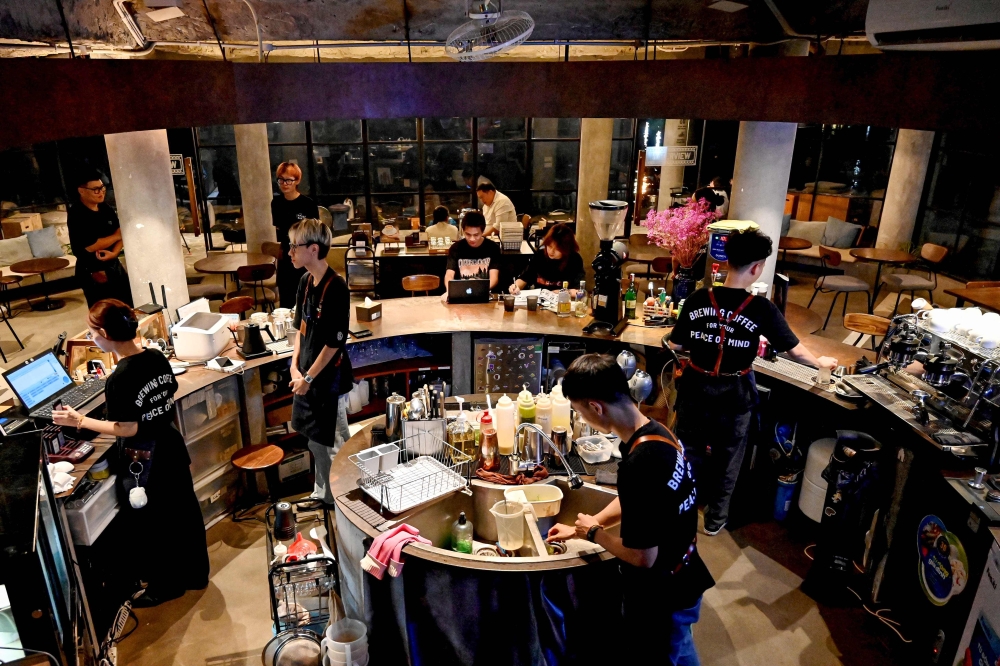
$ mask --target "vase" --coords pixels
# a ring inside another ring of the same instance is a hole
[[[672,300],[677,303],[689,297],[696,287],[697,281],[694,277],[694,272],[693,267],[684,267],[682,266],[677,269],[676,275],[673,281],[672,294]]]

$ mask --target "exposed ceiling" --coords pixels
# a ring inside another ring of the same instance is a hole
[[[537,22],[531,41],[572,40],[646,40],[767,43],[787,38],[787,29],[800,34],[842,37],[862,33],[868,0],[740,0],[748,7],[729,12],[710,7],[716,0],[506,0],[504,10],[526,10]],[[147,42],[216,42],[214,27],[223,43],[257,42],[255,27],[247,1],[252,5],[258,19],[262,40],[271,44],[306,40],[393,41],[410,40],[441,42],[465,19],[465,0],[172,0],[185,15],[158,22],[150,18],[151,5],[162,5],[165,0],[137,0],[125,3]],[[70,36],[75,44],[124,49],[137,48],[112,0],[61,0]],[[60,15],[59,0],[0,0],[0,40],[66,44],[66,33]],[[786,20],[784,28],[774,10]]]

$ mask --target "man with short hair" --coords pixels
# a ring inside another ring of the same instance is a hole
[[[304,271],[294,269],[289,254],[289,230],[294,223],[306,219],[319,219],[318,207],[315,201],[297,191],[302,179],[301,167],[292,162],[283,162],[276,168],[276,181],[281,192],[273,198],[271,204],[272,223],[276,230],[276,238],[282,247],[282,257],[277,264],[277,283],[280,307],[289,308],[294,307],[298,286]]]
[[[332,242],[332,230],[316,219],[306,219],[292,225],[288,232],[291,261],[295,269],[305,269],[297,293],[294,326],[299,332],[295,339],[291,363],[291,380],[289,384],[293,394],[292,427],[308,438],[308,446],[315,462],[315,483],[312,498],[331,505],[334,501],[329,478],[333,458],[350,435],[347,422],[347,394],[353,387],[352,367],[346,348],[350,317],[350,294],[345,280],[327,264],[326,257]]]
[[[691,465],[686,461],[684,448],[667,428],[643,415],[631,399],[625,375],[612,356],[588,354],[575,359],[562,379],[562,391],[578,414],[587,423],[601,432],[612,432],[620,438],[621,460],[618,467],[618,496],[596,515],[579,514],[575,526],[557,524],[547,533],[550,541],[582,538],[598,544],[621,561],[624,619],[630,653],[638,655],[662,654],[666,647],[668,663],[678,666],[695,666],[699,663],[691,632],[691,625],[698,621],[702,595],[715,582],[696,549],[697,499]],[[620,524],[620,536],[612,536],[605,529]]]
[[[810,366],[836,368],[837,360],[826,357],[816,358],[796,337],[777,308],[764,296],[753,296],[747,291],[761,276],[766,260],[772,251],[772,240],[756,228],[730,234],[726,243],[729,271],[724,286],[699,289],[687,298],[670,337],[670,347],[690,352],[690,361],[678,382],[677,415],[677,432],[688,451],[705,505],[704,530],[709,537],[718,534],[728,521],[730,501],[742,463],[757,392],[752,367],[762,335],[776,352],[787,352],[796,361]]]
[[[100,300],[112,298],[120,300],[129,305],[133,304],[128,274],[119,259],[123,246],[119,220],[115,210],[105,202],[107,188],[97,170],[87,170],[79,175],[76,182],[79,202],[71,205],[67,217],[67,223],[72,251],[77,261],[75,270],[89,307]]]
[[[499,278],[499,262],[501,251],[498,244],[485,238],[486,220],[482,214],[474,210],[465,214],[462,222],[463,238],[453,243],[449,250],[444,280],[444,293],[441,301],[448,302],[448,284],[455,279],[489,279],[490,289],[496,288]]]
[[[483,214],[486,220],[485,236],[500,233],[501,224],[509,222],[521,224],[517,218],[514,206],[509,197],[498,191],[492,183],[486,182],[477,185],[477,196],[483,207]]]

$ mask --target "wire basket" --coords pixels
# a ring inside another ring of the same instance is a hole
[[[420,431],[389,444],[364,450],[348,457],[362,472],[358,485],[361,489],[379,503],[380,510],[397,514],[470,485],[474,458],[453,447],[432,432]],[[388,446],[389,451],[373,457],[368,452],[386,450]]]

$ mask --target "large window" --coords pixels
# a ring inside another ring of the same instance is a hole
[[[238,207],[242,204],[234,130],[232,125],[223,125],[198,128],[197,132],[203,197],[213,206],[217,214],[219,207]]]
[[[789,197],[786,210],[792,214],[792,219],[824,221],[833,217],[864,226],[877,226],[880,219],[896,137],[896,130],[863,125],[827,125],[803,124],[798,126],[789,181]]]
[[[946,272],[962,279],[998,279],[1000,275],[1000,168],[1000,135],[954,131],[938,133],[926,179],[923,203],[913,238],[917,244],[928,242],[946,246],[951,250],[945,265]]]

